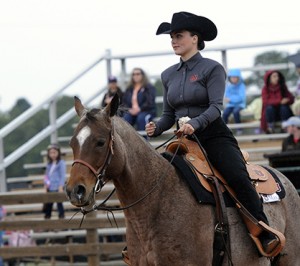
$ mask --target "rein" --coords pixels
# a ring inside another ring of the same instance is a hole
[[[154,186],[143,196],[139,199],[128,205],[123,207],[115,207],[105,206],[105,204],[110,197],[112,196],[115,191],[115,189],[112,190],[112,191],[107,197],[104,201],[97,205],[95,204],[91,209],[87,210],[83,208],[81,208],[81,212],[84,216],[89,213],[93,211],[98,210],[109,211],[109,212],[125,210],[130,208],[138,204],[144,200],[146,198],[157,188],[161,181],[165,176],[167,172],[168,171],[164,171],[164,172],[160,177]],[[94,174],[98,179],[97,183],[100,182],[98,176],[99,176],[98,171],[94,171],[96,170],[89,164],[81,160],[75,160],[73,164],[76,163],[80,163],[88,167]],[[165,144],[171,140],[177,135],[175,134],[165,142],[157,147],[155,148],[158,149]],[[179,149],[180,145],[179,144],[173,156],[170,161],[171,164],[173,161]],[[108,164],[104,164],[103,169],[105,165],[107,169]],[[111,154],[111,158],[113,154],[113,150],[110,154]],[[105,183],[104,182],[101,188],[103,187]],[[181,141],[182,137],[180,137]]]

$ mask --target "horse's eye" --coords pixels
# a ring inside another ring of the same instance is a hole
[[[105,140],[101,139],[97,141],[97,147],[103,147],[105,143]]]

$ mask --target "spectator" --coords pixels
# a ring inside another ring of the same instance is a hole
[[[230,69],[228,75],[228,83],[225,90],[224,101],[226,107],[224,109],[222,118],[226,124],[228,123],[228,119],[231,114],[233,114],[234,119],[235,123],[241,123],[240,115],[240,111],[246,107],[246,88],[242,78],[240,69]],[[243,130],[239,129],[238,128],[237,133],[237,134],[241,134]]]
[[[46,168],[46,172],[44,181],[44,185],[47,192],[63,192],[64,183],[65,183],[66,172],[66,168],[65,161],[61,159],[61,152],[59,146],[56,144],[50,144],[47,149],[47,155],[48,163]],[[45,219],[50,219],[52,211],[53,203],[46,203],[44,206]],[[64,219],[64,208],[62,202],[57,202],[57,206],[59,218]]]
[[[266,72],[264,79],[264,86],[262,89],[262,104],[261,129],[267,133],[267,134],[274,133],[276,121],[284,121],[293,115],[290,105],[294,102],[294,97],[288,89],[285,82],[285,79],[282,73],[276,70]]]
[[[282,149],[283,153],[285,151],[300,150],[300,118],[296,116],[293,116],[288,119],[288,120],[283,122],[282,125],[282,126],[290,135],[286,138],[283,141],[282,145]]]
[[[108,79],[108,90],[104,96],[101,105],[101,107],[105,107],[110,102],[112,98],[116,93],[119,95],[120,103],[121,105],[122,101],[123,93],[119,86],[118,87],[117,78],[114,76],[109,76]]]
[[[123,106],[129,110],[123,114],[125,115],[122,117],[129,123],[133,126],[136,126],[137,131],[143,131],[147,122],[151,121],[156,115],[156,106],[155,102],[156,92],[156,88],[150,83],[146,74],[141,68],[134,68],[132,72],[130,82],[123,96]]]

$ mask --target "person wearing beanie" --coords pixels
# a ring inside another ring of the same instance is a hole
[[[107,91],[105,94],[101,103],[101,107],[104,108],[111,100],[116,93],[118,94],[120,102],[121,105],[122,103],[122,101],[123,93],[121,89],[118,85],[118,81],[116,77],[114,76],[109,76],[108,79],[108,84]]]
[[[288,120],[283,122],[282,125],[282,126],[289,134],[289,136],[284,139],[282,143],[282,151],[292,151],[296,150],[300,151],[300,118],[296,116],[293,116],[288,119]]]

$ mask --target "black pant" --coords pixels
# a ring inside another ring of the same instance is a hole
[[[45,203],[43,209],[43,211],[45,215],[44,217],[47,219],[50,219],[51,217],[52,210],[53,206],[53,203]],[[57,202],[57,206],[58,214],[59,218],[64,218],[64,210],[63,203],[61,202]],[[58,192],[58,190],[56,191],[48,191],[48,193],[54,192]]]
[[[229,128],[225,124],[221,117],[211,123],[203,132],[197,131],[195,133],[201,144],[207,153],[209,160],[215,168],[216,168],[236,194],[237,198],[244,206],[258,221],[262,221],[268,224],[267,218],[263,211],[262,203],[257,193],[250,180],[250,178],[246,168],[244,159],[237,142]]]

